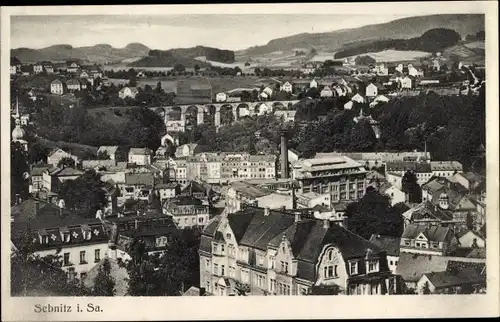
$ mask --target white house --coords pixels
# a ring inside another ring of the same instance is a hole
[[[260,95],[261,99],[268,99],[269,97],[269,95],[264,92],[263,91]]]
[[[332,97],[333,95],[333,93],[330,87],[327,86],[326,85],[320,93],[320,96],[323,97]]]
[[[50,85],[50,90],[52,94],[61,95],[65,94],[64,93],[64,86],[61,80],[57,79],[53,81],[52,81]]]
[[[389,98],[383,95],[379,95],[370,103],[370,107],[374,107],[378,104],[381,103],[385,103],[389,102]]]
[[[317,88],[318,84],[316,80],[314,79],[310,82],[309,87],[312,88]]]
[[[386,76],[390,73],[388,73],[388,69],[386,65],[382,63],[383,64],[379,64],[375,67],[374,72],[379,76]]]
[[[138,165],[147,165],[151,164],[152,152],[149,148],[131,148],[128,155],[128,162],[130,163],[134,163]]]
[[[262,92],[267,94],[269,98],[270,97],[271,97],[273,93],[273,90],[269,87],[265,87],[267,88],[264,88]]]
[[[66,86],[69,91],[77,91],[81,90],[82,87],[80,81],[76,79],[70,79],[66,82]]]
[[[358,93],[354,95],[351,99],[351,101],[353,101],[359,103],[364,103],[365,101],[364,97]]]
[[[119,98],[124,99],[128,97],[135,99],[135,98],[138,93],[138,92],[137,88],[133,87],[123,87],[119,92]]]
[[[40,64],[34,64],[33,67],[33,71],[35,74],[42,73],[43,71],[43,66]]]
[[[285,92],[292,93],[293,87],[291,83],[287,81],[288,82],[286,82],[282,85],[280,89]]]
[[[410,89],[412,88],[412,84],[413,82],[411,77],[405,76],[405,77],[401,79],[401,88],[404,89]]]
[[[484,248],[486,247],[485,243],[485,239],[478,234],[472,231],[472,230],[468,230],[458,236],[460,247],[467,248],[477,247],[478,248]]]
[[[383,194],[389,197],[391,202],[391,206],[393,206],[398,203],[405,202],[406,198],[405,197],[405,193],[399,189],[397,187],[390,184],[385,184],[381,186],[380,192]]]
[[[403,73],[403,64],[398,64],[398,65],[395,69],[395,70],[401,72],[399,73]]]
[[[372,83],[370,83],[366,88],[366,94],[364,94],[368,97],[376,97],[378,94],[378,90],[377,86]]]
[[[345,104],[344,105],[344,109],[347,110],[351,110],[354,104],[353,101],[350,101]]]
[[[216,94],[216,102],[226,102],[228,97],[226,93],[222,92]]]
[[[267,106],[267,105],[263,103],[261,104],[257,107],[258,113],[259,115],[263,115],[268,113],[273,111],[272,110],[272,109]]]
[[[70,158],[74,160],[77,165],[80,161],[80,159],[76,156],[61,149],[57,148],[58,149],[54,149],[51,153],[50,152],[47,158],[47,164],[55,166],[57,166],[60,161],[64,158]]]

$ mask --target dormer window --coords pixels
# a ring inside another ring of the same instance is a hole
[[[39,238],[40,244],[48,244],[49,240],[49,237],[45,229],[42,229],[38,231]]]
[[[68,228],[66,227],[62,227],[61,229],[60,227],[61,240],[66,243],[69,243],[70,241],[70,232]]]
[[[81,227],[82,233],[82,237],[83,235],[84,240],[90,240],[92,236],[90,227],[87,225],[82,225]]]
[[[378,272],[379,270],[379,262],[376,260],[370,260],[372,261],[368,261],[367,266],[367,273]]]
[[[349,263],[349,267],[350,275],[354,275],[358,274],[358,262],[356,261],[354,261]]]

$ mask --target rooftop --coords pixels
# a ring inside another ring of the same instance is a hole
[[[303,161],[303,169],[311,171],[338,169],[351,168],[358,167],[362,167],[362,165],[352,159],[345,156],[341,156],[337,157],[326,157],[311,159],[307,159]]]
[[[152,151],[148,148],[131,148],[129,151],[129,155],[152,155]]]
[[[416,239],[421,233],[426,237],[428,241],[440,242],[444,242],[450,235],[451,231],[449,227],[443,227],[438,225],[416,224],[409,224],[404,231],[402,237],[400,238]]]
[[[387,236],[381,235],[372,235],[369,241],[374,244],[378,246],[380,248],[386,251],[386,254],[390,256],[399,256],[400,250],[400,237]]]

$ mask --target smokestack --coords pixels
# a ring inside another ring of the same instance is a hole
[[[281,178],[287,178],[289,177],[288,166],[288,148],[286,135],[286,131],[282,131],[281,134]]]
[[[295,190],[295,186],[293,182],[292,183],[292,209],[297,209],[297,200]]]

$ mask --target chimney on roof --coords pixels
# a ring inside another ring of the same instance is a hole
[[[330,221],[327,219],[323,219],[323,228],[328,229],[330,228]]]
[[[265,207],[264,210],[264,214],[265,216],[269,216],[270,212],[270,208],[269,207]]]

